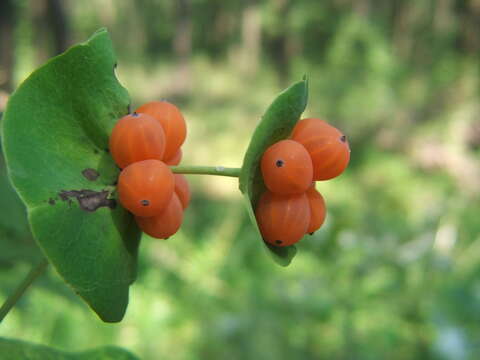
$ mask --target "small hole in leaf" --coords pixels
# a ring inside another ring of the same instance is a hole
[[[142,206],[149,206],[150,202],[147,200],[141,200],[140,202]]]
[[[283,167],[285,163],[283,160],[277,160],[275,164],[276,164],[277,167]]]

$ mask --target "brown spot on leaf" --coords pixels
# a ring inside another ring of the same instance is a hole
[[[60,198],[64,201],[69,201],[70,205],[72,201],[71,198],[75,198],[78,202],[81,209],[88,212],[92,212],[96,211],[99,207],[107,207],[113,210],[116,206],[116,201],[113,199],[108,199],[109,191],[105,190],[100,191],[86,190],[64,190],[59,193]]]
[[[82,170],[82,174],[87,180],[91,181],[95,181],[100,175],[95,169],[89,168]]]

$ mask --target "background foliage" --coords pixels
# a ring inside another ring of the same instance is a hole
[[[480,224],[479,220],[480,164],[478,157],[480,138],[479,104],[480,8],[479,0],[286,0],[250,1],[184,0],[175,1],[51,0],[0,1],[0,113],[11,91],[38,65],[75,42],[87,39],[98,27],[108,26],[119,59],[118,76],[137,104],[164,97],[179,104],[187,117],[189,133],[184,149],[184,164],[240,166],[253,129],[262,113],[279,90],[307,73],[310,81],[310,101],[305,115],[324,117],[343,130],[350,138],[353,159],[347,172],[338,179],[317,185],[325,197],[329,211],[326,227],[298,245],[298,254],[289,268],[277,267],[254,243],[256,238],[234,179],[190,176],[195,195],[181,231],[167,242],[143,238],[140,250],[138,281],[133,285],[125,321],[116,325],[103,324],[63,284],[51,269],[28,293],[0,326],[0,336],[20,338],[69,351],[82,351],[94,346],[119,345],[146,359],[178,359],[219,358],[243,359],[394,358],[474,359],[480,357]],[[39,255],[26,226],[23,209],[7,185],[2,164],[0,168],[0,300],[5,298]]]

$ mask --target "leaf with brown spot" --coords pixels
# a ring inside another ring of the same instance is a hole
[[[109,36],[106,30],[102,29],[94,34],[87,42],[76,45],[32,73],[20,86],[10,98],[3,120],[3,144],[9,175],[16,190],[27,207],[32,231],[42,250],[61,276],[89,305],[104,321],[117,322],[123,318],[128,302],[129,285],[135,280],[138,247],[140,232],[131,215],[120,206],[115,206],[112,184],[116,181],[119,171],[109,154],[103,150],[108,148],[108,139],[115,122],[125,114],[130,100],[127,92],[116,79],[113,68],[116,61]]]

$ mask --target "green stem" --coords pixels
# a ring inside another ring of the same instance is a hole
[[[173,166],[169,168],[175,173],[182,174],[191,174],[212,175],[233,177],[239,177],[241,170],[240,168],[228,168],[221,166]]]
[[[38,277],[44,272],[48,264],[48,259],[43,259],[42,261],[33,267],[25,278],[18,286],[16,290],[7,298],[5,302],[0,309],[0,324],[6,316],[28,288],[34,281]]]

